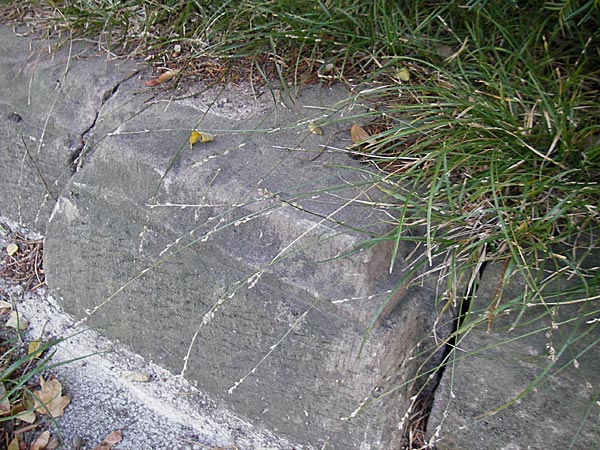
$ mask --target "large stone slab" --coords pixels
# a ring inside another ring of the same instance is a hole
[[[72,163],[85,143],[86,133],[93,125],[100,107],[124,79],[136,69],[132,62],[117,62],[104,60],[91,45],[80,42],[72,42],[57,50],[57,42],[50,42],[29,36],[18,36],[8,26],[0,26],[0,81],[0,178],[2,182],[2,194],[0,198],[0,214],[10,217],[36,231],[42,232],[56,200],[72,173]]]
[[[600,334],[593,292],[589,301],[568,294],[570,284],[566,278],[562,286],[553,285],[544,292],[559,291],[559,295],[548,297],[546,304],[518,303],[527,289],[521,277],[513,276],[503,290],[497,289],[502,276],[502,267],[498,264],[487,265],[468,319],[473,327],[460,341],[436,393],[436,398],[428,425],[428,433],[440,449],[466,449],[547,450],[578,449],[585,450],[600,447],[598,420],[600,413],[599,393],[600,385]],[[488,332],[488,309],[490,302],[499,292],[503,292],[498,311],[503,312],[492,321]],[[545,380],[533,386],[536,379]],[[507,309],[508,302],[514,303]],[[497,414],[490,415],[497,408]]]
[[[171,92],[161,96],[136,77],[124,82],[103,106],[90,139],[84,167],[74,175],[59,198],[47,228],[45,262],[49,287],[72,314],[141,354],[196,382],[199,388],[251,422],[309,447],[345,449],[398,448],[404,414],[409,404],[409,389],[418,361],[411,357],[429,332],[434,296],[426,287],[396,290],[412,247],[400,245],[394,271],[390,275],[391,246],[378,245],[355,252],[359,243],[386,230],[389,219],[373,174],[338,149],[349,145],[347,127],[339,118],[351,113],[347,92],[338,88],[307,89],[294,96],[266,90],[261,100],[240,88]],[[188,138],[193,128],[216,135],[214,141],[189,146]],[[390,294],[394,299],[369,336],[364,334],[381,304]],[[323,121],[323,136],[312,134],[307,123],[311,120]]]

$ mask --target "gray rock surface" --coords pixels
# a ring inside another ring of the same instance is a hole
[[[399,441],[398,426],[410,399],[401,388],[349,421],[345,420],[368,398],[390,386],[388,379],[426,333],[428,310],[433,310],[433,297],[421,292],[406,298],[395,313],[409,320],[398,321],[393,317],[369,334],[360,358],[358,354],[367,327],[384,297],[393,289],[409,247],[400,249],[396,272],[385,276],[391,253],[389,248],[381,245],[340,259],[373,233],[383,231],[385,216],[370,205],[377,197],[370,175],[342,152],[327,152],[312,160],[328,137],[341,133],[341,127],[323,125],[325,136],[312,135],[306,124],[311,119],[333,121],[341,114],[334,105],[347,99],[348,93],[338,89],[310,89],[288,98],[283,94],[275,109],[262,104],[247,118],[234,113],[208,110],[205,105],[245,94],[237,88],[210,99],[154,101],[156,94],[135,77],[125,81],[99,112],[100,125],[89,142],[93,152],[81,170],[73,176],[58,200],[46,232],[46,268],[49,285],[67,311],[134,350],[197,383],[202,390],[252,422],[306,444],[346,449],[388,447]],[[188,136],[195,127],[216,136],[215,140],[188,148]],[[169,171],[167,167],[179,150],[183,150]],[[406,368],[402,381],[410,380],[411,368]],[[406,353],[397,355],[401,342]]]
[[[31,60],[27,49],[32,39],[15,36],[3,28],[5,77],[11,81],[2,92],[7,147],[2,152],[2,176],[12,188],[2,200],[0,212],[45,234],[45,268],[49,289],[61,306],[85,327],[91,326],[120,345],[191,381],[213,403],[259,428],[311,448],[397,448],[402,424],[409,401],[409,384],[418,364],[412,353],[429,332],[434,296],[426,287],[395,291],[411,246],[400,246],[393,274],[388,273],[392,248],[380,244],[357,249],[358,243],[386,230],[389,217],[380,191],[373,185],[374,174],[347,155],[348,125],[339,120],[362,109],[341,87],[285,92],[276,91],[251,92],[242,87],[213,88],[187,82],[185,90],[145,87],[148,70],[131,62],[108,62],[85,43],[73,43]],[[189,145],[188,139],[193,129],[214,134],[214,141]],[[367,338],[364,334],[384,298],[394,297]],[[323,135],[312,134],[308,124],[316,119],[324,130]],[[388,396],[377,397],[393,387]]]
[[[557,309],[556,305],[516,306],[506,308],[500,316],[493,321],[488,333],[488,306],[503,273],[499,263],[486,266],[476,297],[473,301],[468,321],[478,324],[461,339],[436,393],[436,398],[428,425],[428,433],[439,449],[456,449],[551,450],[574,449],[584,450],[600,448],[599,416],[600,354],[597,311],[592,302],[571,302],[578,299],[568,295],[568,282],[560,287],[565,293],[552,299],[556,302],[566,302]],[[521,297],[526,288],[522,279],[514,275],[504,288],[499,308],[511,301]],[[508,405],[492,416],[487,414],[504,405]],[[537,386],[532,385],[537,378],[546,380]]]
[[[135,64],[109,61],[103,55],[90,50],[89,45],[75,42],[66,44],[58,53],[51,43],[37,40],[32,37],[17,37],[9,26],[0,26],[0,79],[2,83],[0,101],[0,138],[3,150],[0,154],[0,178],[2,182],[2,194],[0,198],[0,211],[38,232],[44,232],[47,220],[59,195],[73,172],[73,161],[80,153],[86,134],[94,124],[100,107],[122,81],[133,73]]]
[[[301,448],[286,440],[253,426],[221,407],[185,380],[172,374],[155,364],[106,339],[91,329],[74,329],[73,320],[43,287],[30,292],[14,282],[0,277],[0,300],[9,302],[30,324],[22,336],[26,342],[40,338],[45,342],[60,338],[65,339],[53,348],[52,368],[44,374],[46,379],[53,375],[63,386],[63,394],[71,398],[65,414],[58,419],[58,428],[40,418],[37,427],[28,438],[34,440],[47,426],[52,436],[62,437],[61,449],[74,449],[73,441],[79,439],[84,450],[94,448],[113,430],[122,430],[123,440],[113,448],[122,450],[159,449],[181,450],[226,449],[236,445],[241,449],[280,449]],[[42,237],[0,217],[1,224],[9,223],[12,231],[17,231],[31,239]],[[149,377],[147,382],[128,381],[125,376],[129,371]],[[11,236],[0,231],[0,249],[11,243]]]

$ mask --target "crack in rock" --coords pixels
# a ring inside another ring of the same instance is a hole
[[[69,161],[69,166],[71,170],[71,175],[77,173],[89,159],[91,153],[88,149],[89,138],[94,130],[103,107],[118,91],[121,85],[137,74],[140,70],[134,70],[134,71],[120,80],[117,81],[113,87],[106,90],[102,97],[99,108],[97,110],[91,124],[81,133],[78,139],[79,143],[70,154]]]
[[[409,425],[409,429],[413,430],[417,429],[419,434],[427,434],[432,408],[447,367],[448,358],[455,349],[458,341],[458,336],[457,332],[460,328],[468,314],[471,308],[472,301],[476,298],[480,280],[482,279],[487,263],[484,262],[479,268],[477,277],[475,282],[472,287],[467,287],[458,308],[454,315],[453,322],[448,341],[436,352],[436,355],[432,355],[431,362],[425,366],[423,372],[426,373],[432,371],[417,395],[415,402],[417,412],[413,417],[413,427]]]

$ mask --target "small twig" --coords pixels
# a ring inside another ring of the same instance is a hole
[[[38,424],[30,424],[14,430],[13,433],[15,435],[24,433],[34,429],[38,427]]]
[[[21,135],[21,139],[25,148],[26,153],[33,167],[37,173],[37,174],[44,186],[46,191],[51,198],[55,201],[57,201],[57,197],[52,193],[37,164],[31,155],[23,137],[22,133]]]

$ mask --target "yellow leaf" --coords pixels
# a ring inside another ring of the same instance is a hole
[[[28,346],[27,354],[30,355],[36,353],[38,353],[41,346],[42,346],[42,342],[40,338],[37,338],[29,343]],[[39,357],[39,354],[36,354],[35,357]]]
[[[357,124],[355,124],[351,127],[350,134],[351,132],[351,137],[354,143],[362,143],[366,142],[370,144],[374,144],[377,142],[369,138],[371,137],[366,130]]]
[[[20,330],[23,330],[27,328],[29,324],[27,320],[17,311],[11,311],[10,317],[5,324],[5,326]]]
[[[528,226],[527,222],[524,221],[519,225],[515,231],[518,232],[519,232],[527,230]]]
[[[395,77],[400,79],[402,81],[406,82],[410,80],[410,73],[407,68],[402,68],[395,73]]]
[[[63,414],[66,407],[70,402],[70,398],[67,396],[62,396],[62,386],[59,380],[53,379],[46,381],[40,376],[40,384],[41,390],[35,390],[35,403],[34,407],[36,411],[42,414],[47,414],[54,418],[59,417]]]
[[[7,244],[6,251],[9,256],[13,256],[18,250],[19,249],[17,244],[13,243]]]
[[[181,70],[170,70],[166,72],[157,77],[158,78],[151,79],[145,82],[146,86],[151,87],[155,86],[172,78],[176,76],[180,71]]]
[[[43,431],[38,438],[30,445],[30,450],[44,450],[48,444],[50,439],[50,432],[48,431]]]
[[[205,132],[192,131],[192,132],[189,138],[190,148],[197,142],[205,143],[206,142],[210,142],[214,140],[215,136],[209,133]]]
[[[115,430],[106,437],[101,443],[92,450],[111,450],[112,446],[118,443],[122,440],[122,430]]]
[[[20,450],[20,447],[19,442],[17,437],[15,437],[10,443],[8,446],[7,450]]]
[[[320,136],[323,135],[323,131],[322,128],[317,125],[315,121],[311,121],[310,123],[309,121],[308,127],[311,133],[315,134]]]

